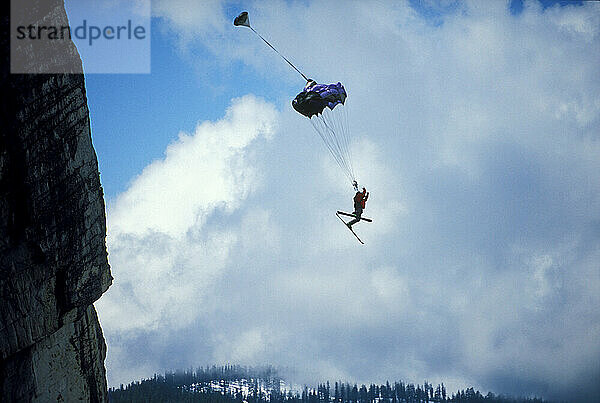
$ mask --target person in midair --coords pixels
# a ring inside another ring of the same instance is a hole
[[[369,194],[363,186],[362,191],[357,191],[354,197],[354,210],[353,214],[356,218],[345,224],[351,229],[354,224],[360,221],[361,216],[363,211],[366,207],[366,201],[368,200]]]

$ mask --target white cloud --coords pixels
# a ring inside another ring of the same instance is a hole
[[[246,330],[242,330],[240,334],[220,334],[215,341],[216,350],[214,354],[215,362],[225,363],[226,362],[233,362],[243,364],[251,363],[261,361],[263,356],[268,352],[268,337],[263,329],[256,327]]]
[[[154,0],[152,12],[155,17],[162,17],[172,25],[172,28],[184,36],[189,38],[197,35],[221,33],[226,19],[223,12],[224,1],[220,0],[204,0],[200,1],[192,0]]]
[[[235,224],[213,228],[206,222],[216,214],[231,215],[239,208],[242,201],[262,186],[260,176],[255,170],[251,149],[256,142],[273,137],[278,114],[272,106],[253,96],[247,96],[233,101],[224,118],[216,123],[206,122],[199,124],[193,134],[181,133],[178,140],[169,146],[163,159],[151,163],[108,208],[108,249],[115,282],[109,292],[97,303],[107,334],[122,331],[135,331],[168,327],[175,328],[186,326],[207,310],[208,303],[204,299],[215,280],[226,270],[231,248],[238,242],[239,234]]]
[[[196,226],[201,227],[209,214],[217,208],[230,212],[238,208],[240,203],[257,184],[253,167],[247,162],[246,147],[259,136],[271,136],[274,130],[275,110],[253,97],[246,97],[234,101],[223,120],[216,123],[204,122],[197,127],[193,135],[181,133],[178,140],[167,148],[165,158],[150,164],[133,182],[127,191],[119,196],[110,210],[109,222],[109,234],[134,234],[138,236],[151,232],[157,232],[174,237],[184,236],[187,230]]]
[[[548,296],[553,290],[557,286],[552,283],[550,278],[552,269],[554,265],[554,263],[551,257],[547,255],[539,256],[534,258],[532,263],[534,270],[533,277],[537,283],[537,288],[535,292],[536,296],[540,298]]]

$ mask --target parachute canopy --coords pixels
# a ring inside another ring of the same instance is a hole
[[[350,135],[347,120],[347,111],[345,105],[347,94],[343,85],[339,82],[335,84],[317,84],[310,80],[303,91],[296,96],[292,103],[293,108],[298,112],[308,118],[316,131],[322,139],[324,144],[338,165],[351,181],[355,180],[350,149]]]
[[[307,88],[297,95],[292,102],[292,106],[296,111],[309,118],[315,115],[321,114],[326,107],[333,110],[335,106],[341,104],[343,105],[347,96],[346,92],[342,84],[339,82],[336,84],[315,84]]]

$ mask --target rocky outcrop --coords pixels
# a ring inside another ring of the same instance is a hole
[[[105,242],[106,231],[103,192],[100,184],[97,160],[91,141],[89,116],[83,74],[40,74],[24,75],[10,74],[9,54],[10,50],[8,5],[4,4],[1,17],[0,45],[3,63],[0,73],[0,92],[2,99],[0,114],[0,402],[107,401],[107,390],[104,363],[106,347],[93,303],[108,289],[112,280],[108,264]],[[32,18],[62,24],[67,24],[64,6],[60,0],[46,1],[23,1],[21,11]],[[57,57],[44,59],[47,66],[62,64],[82,66],[74,44],[63,40],[64,52]],[[35,61],[35,49],[26,49],[24,55]]]

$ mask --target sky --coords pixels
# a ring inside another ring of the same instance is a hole
[[[408,2],[360,1],[347,2],[287,1],[154,0],[152,4],[151,74],[88,74],[86,84],[92,129],[107,204],[107,243],[114,284],[96,304],[108,347],[106,362],[109,386],[117,386],[167,370],[216,364],[271,365],[293,368],[298,382],[321,382],[327,379],[366,383],[392,381],[444,383],[450,392],[472,386],[481,391],[573,401],[600,392],[600,175],[600,4],[593,2],[412,1]],[[291,108],[290,102],[305,84],[302,78],[248,29],[232,26],[232,19],[245,9],[253,26],[307,75],[321,83],[343,82],[348,92],[347,108],[356,178],[371,194],[364,213],[374,221],[354,226],[366,245],[360,245],[333,213],[352,209],[353,188],[318,139],[309,121]]]

